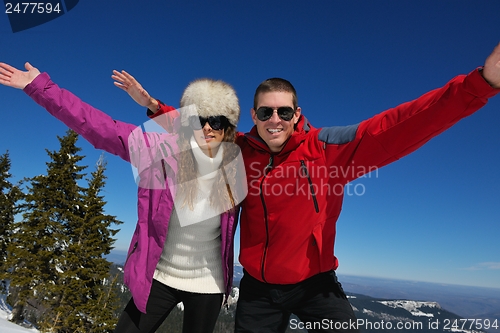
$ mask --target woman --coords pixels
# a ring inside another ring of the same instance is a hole
[[[240,112],[238,100],[233,88],[224,82],[205,79],[194,81],[185,90],[182,96],[178,132],[173,134],[144,132],[140,127],[111,119],[108,115],[85,103],[69,91],[60,88],[52,82],[47,74],[26,63],[26,71],[22,71],[0,62],[0,84],[22,89],[35,101],[97,148],[119,156],[133,165],[138,172],[138,222],[133,236],[124,270],[124,279],[132,294],[132,298],[119,319],[115,332],[155,332],[177,303],[184,302],[184,317],[183,332],[212,332],[224,298],[230,293],[233,270],[233,241],[237,220],[237,207],[246,193],[237,180],[245,181],[244,170],[241,166],[237,146],[233,144]],[[133,95],[149,98],[146,92],[127,88],[127,81],[118,79],[116,84]]]

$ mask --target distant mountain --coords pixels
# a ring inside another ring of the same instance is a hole
[[[353,306],[363,332],[388,331],[387,325],[392,325],[390,332],[417,332],[421,333],[430,332],[500,332],[500,289],[471,287],[409,281],[361,277],[357,276],[339,275],[339,279]],[[242,265],[234,264],[234,290],[229,309],[222,311],[219,325],[224,326],[215,332],[230,329],[234,321],[234,312],[239,291],[239,283],[243,275]],[[179,307],[167,320],[171,322],[182,321],[182,311]],[[296,324],[290,332],[304,332],[296,318],[292,318],[291,325]],[[130,296],[124,285],[123,301],[128,300]],[[168,328],[165,332],[177,332],[172,327],[173,323],[167,323]],[[386,329],[382,330],[382,322],[386,324]],[[485,324],[489,324],[489,329],[485,329]],[[176,323],[177,327],[181,327],[181,323]],[[124,260],[121,256],[117,260]]]
[[[486,292],[481,288],[477,289],[459,286],[444,286],[439,284],[421,283],[416,282],[366,278],[347,276],[340,276],[340,280],[358,319],[359,328],[364,332],[380,332],[384,331],[397,332],[486,332],[485,326],[492,332],[500,332],[500,316],[493,313],[486,317],[486,321],[478,317],[469,317],[468,321],[436,301],[436,294],[438,299],[456,302],[455,308],[463,309],[469,307],[473,299],[477,302],[472,304],[479,310],[491,307],[490,302],[485,301],[486,294],[495,299],[495,290]],[[234,271],[234,284],[237,288],[243,275],[243,269],[241,265],[235,264]],[[303,324],[300,324],[297,318],[292,318],[290,324],[291,332],[305,332]],[[390,297],[396,294],[400,297]],[[498,297],[500,301],[500,290]],[[365,295],[372,292],[370,296]],[[430,297],[425,299],[424,295]],[[329,323],[324,323],[327,327]]]
[[[375,278],[364,277],[345,275],[339,275],[339,280],[342,284],[345,291],[362,294],[377,298],[410,299],[430,301],[439,303],[442,307],[465,318],[480,318],[487,319],[498,318],[500,321],[500,289],[444,284],[399,280]]]
[[[364,332],[379,332],[383,331],[398,332],[420,332],[424,333],[431,332],[487,332],[482,328],[491,328],[496,329],[500,328],[500,320],[490,321],[486,324],[483,320],[467,320],[455,314],[444,309],[436,302],[430,302],[409,300],[381,299],[374,298],[363,295],[348,294],[349,300],[352,305],[359,323],[359,328]]]
[[[470,320],[466,321],[463,317],[443,307],[440,303],[419,297],[411,298],[388,298],[368,296],[358,293],[351,292],[351,288],[357,286],[348,282],[342,285],[356,314],[357,322],[352,324],[357,326],[365,333],[378,333],[386,331],[395,332],[417,332],[421,333],[434,332],[487,332],[484,328],[487,323],[490,329],[488,332],[500,332],[500,316],[492,313],[488,322],[478,318],[474,321]],[[229,307],[221,310],[215,332],[221,332],[232,331],[234,326],[234,314],[239,293],[238,287],[244,271],[240,265],[235,265],[234,276],[235,286],[228,301]],[[157,332],[163,332],[180,333],[182,328],[182,306],[178,306]],[[291,317],[288,333],[298,333],[307,332],[305,326],[295,317]],[[127,289],[123,286],[123,308],[130,296]],[[325,321],[317,324],[326,327],[333,324]],[[376,288],[378,293],[382,293],[384,288],[379,284]],[[395,292],[389,290],[396,286],[390,283],[391,288],[385,287],[386,293]],[[115,266],[114,273],[122,271],[119,266]],[[412,288],[402,288],[399,292],[404,293]],[[362,287],[370,281],[363,280]],[[416,289],[422,289],[421,285]]]
[[[388,279],[343,275],[340,274],[338,277],[345,291],[350,293],[366,295],[376,298],[385,299],[408,299],[424,301],[437,302],[442,307],[465,318],[495,319],[496,318],[500,320],[500,289],[476,287],[402,280]],[[238,286],[243,274],[243,269],[241,265],[235,263],[234,270],[234,277],[235,285]]]
[[[116,250],[112,250],[111,253],[106,256],[106,259],[111,262],[119,265],[123,265],[125,263],[127,256],[127,251]]]

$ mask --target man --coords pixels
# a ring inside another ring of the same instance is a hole
[[[276,78],[263,81],[256,90],[251,115],[255,125],[250,132],[239,136],[237,142],[241,147],[247,174],[248,194],[242,206],[241,217],[241,236],[239,260],[245,272],[240,284],[240,293],[236,314],[235,332],[285,332],[292,312],[313,332],[358,332],[355,315],[335,275],[338,262],[334,255],[335,227],[341,210],[344,186],[349,182],[375,169],[388,164],[416,150],[429,140],[485,105],[488,99],[500,92],[500,43],[485,62],[483,67],[453,79],[443,87],[432,91],[415,100],[390,109],[356,125],[340,127],[313,128],[302,114],[295,90],[287,80]],[[171,124],[175,114],[152,97],[128,74],[115,72],[117,84],[141,104],[156,112],[152,117],[165,124]]]

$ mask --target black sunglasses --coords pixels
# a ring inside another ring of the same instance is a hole
[[[279,118],[285,121],[289,121],[293,118],[295,111],[292,107],[283,106],[278,108],[277,107],[277,111]],[[263,106],[265,107],[260,107],[256,112],[257,118],[261,121],[266,121],[271,118],[274,112],[274,108],[268,107]]]
[[[189,117],[189,123],[192,129],[195,130],[201,130],[205,125],[208,121],[209,126],[214,130],[218,130],[225,129],[227,128],[229,123],[228,119],[224,116],[217,116],[203,117],[202,117],[193,116]]]

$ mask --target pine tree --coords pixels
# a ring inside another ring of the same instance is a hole
[[[67,289],[65,296],[66,300],[65,304],[71,305],[72,311],[65,310],[64,307],[53,309],[65,314],[61,320],[61,332],[112,332],[117,320],[114,314],[118,303],[118,299],[113,287],[116,282],[116,277],[110,277],[110,264],[104,256],[109,254],[115,241],[112,237],[119,231],[112,230],[110,225],[123,223],[114,217],[104,213],[104,207],[106,203],[100,194],[105,184],[105,164],[101,155],[95,170],[88,181],[88,186],[83,195],[82,219],[81,223],[73,227],[70,244],[67,250],[68,261],[73,263],[64,270],[73,277],[67,283],[72,287]]]
[[[117,283],[118,275],[112,276],[110,272],[111,263],[104,258],[113,249],[113,245],[116,240],[112,237],[120,230],[116,229],[110,229],[112,224],[118,225],[124,222],[117,220],[115,216],[105,215],[104,208],[106,202],[101,194],[106,178],[104,174],[106,165],[102,155],[97,164],[96,171],[92,173],[88,188],[85,196],[86,208],[86,212],[85,219],[88,223],[94,237],[87,238],[85,246],[92,255],[91,259],[95,262],[92,271],[95,275],[94,279],[99,282],[96,289],[94,298],[90,307],[89,316],[94,324],[92,331],[97,333],[106,332],[112,332],[116,324],[118,319],[115,314],[117,309],[120,305],[115,286]]]
[[[77,165],[84,158],[76,154],[82,149],[75,146],[78,136],[75,132],[69,130],[63,138],[58,137],[61,146],[59,151],[55,152],[47,151],[51,161],[47,162],[47,175],[39,175],[27,180],[31,182],[25,199],[26,203],[24,207],[23,220],[17,224],[16,245],[11,248],[9,263],[12,269],[10,285],[16,300],[8,300],[14,304],[11,320],[15,322],[22,320],[24,309],[29,301],[37,307],[38,313],[46,310],[50,314],[49,308],[57,306],[65,302],[63,289],[67,284],[65,273],[67,262],[66,252],[71,241],[71,231],[73,226],[82,222],[81,214],[82,190],[78,183],[84,176],[81,172],[85,167]]]
[[[101,158],[87,183],[87,187],[80,186],[85,176],[82,172],[86,167],[78,164],[85,157],[78,154],[81,149],[75,145],[79,135],[69,129],[64,137],[58,137],[61,148],[57,151],[46,150],[51,160],[47,163],[47,175],[41,175],[25,180],[29,183],[24,201],[22,221],[14,223],[15,239],[7,249],[8,255],[7,263],[10,268],[10,294],[9,303],[14,304],[11,321],[20,322],[27,313],[33,323],[37,324],[41,332],[65,333],[82,332],[93,332],[97,333],[112,332],[117,321],[116,308],[118,304],[118,297],[116,292],[117,276],[110,276],[110,264],[105,257],[112,250],[118,230],[112,229],[112,223],[117,225],[123,223],[113,216],[105,214],[104,207],[106,203],[101,193],[105,184],[105,164]]]
[[[6,281],[9,276],[9,267],[7,262],[8,254],[8,245],[12,242],[13,228],[15,216],[18,213],[19,207],[18,201],[22,199],[22,192],[18,185],[13,185],[8,179],[12,177],[10,173],[11,162],[8,151],[5,154],[0,156],[0,292],[6,290]]]

